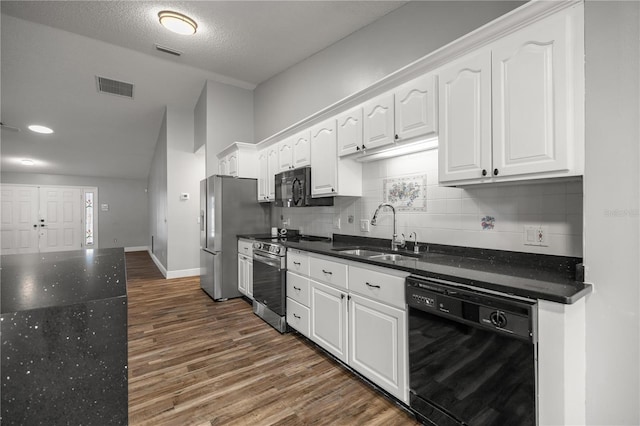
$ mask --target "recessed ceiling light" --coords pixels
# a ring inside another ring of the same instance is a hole
[[[160,23],[166,28],[171,31],[183,35],[194,35],[197,29],[197,25],[194,20],[182,14],[171,11],[160,11],[158,15]]]
[[[49,134],[54,133],[52,129],[45,126],[39,125],[30,125],[29,124],[28,129],[34,132],[44,134]]]
[[[35,162],[33,160],[29,159],[23,159],[22,158],[21,163],[26,166],[31,166],[35,165]]]

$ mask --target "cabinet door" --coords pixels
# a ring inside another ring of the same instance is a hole
[[[311,128],[311,157],[312,163],[311,172],[312,196],[318,196],[337,195],[337,182],[336,123],[335,119],[330,119]]]
[[[238,176],[238,171],[239,153],[237,152],[233,152],[227,156],[227,170],[229,175],[232,176]]]
[[[289,138],[279,143],[277,148],[278,154],[278,172],[289,170],[293,168],[293,138]]]
[[[258,167],[259,169],[257,191],[258,192],[257,197],[259,202],[264,202],[268,201],[268,175],[269,171],[268,166],[268,150],[264,149],[258,153]]]
[[[347,363],[347,302],[346,293],[314,281],[311,281],[311,292],[310,309],[311,313],[310,338],[340,360]]]
[[[225,157],[218,160],[218,174],[221,175],[228,175],[228,164],[227,157]]]
[[[269,200],[275,200],[275,176],[278,172],[278,145],[275,145],[267,148],[267,168],[268,172],[267,179],[267,195]]]
[[[310,143],[311,141],[310,130],[306,130],[298,134],[293,137],[293,168],[308,166],[311,164],[311,148]]]
[[[571,87],[571,61],[566,59],[572,57],[564,17],[559,16],[519,31],[498,42],[492,50],[493,79],[492,83],[493,107],[493,175],[497,177],[533,173],[568,170],[568,147],[572,145],[570,127],[572,114],[569,113],[567,89]]]
[[[363,119],[364,149],[380,147],[394,143],[395,138],[394,125],[394,98],[393,93],[387,93],[371,100],[363,104]]]
[[[246,273],[247,269],[246,264],[246,256],[238,254],[238,289],[243,295],[247,295],[247,290],[246,286],[247,280]]]
[[[439,182],[445,182],[470,179],[480,179],[484,176],[490,177],[491,157],[491,52],[485,51],[464,58],[442,69],[439,75],[439,153]]]
[[[337,145],[338,155],[342,156],[354,153],[359,151],[362,149],[363,141],[363,111],[361,106],[355,108],[338,115],[336,119],[337,123]]]
[[[349,365],[381,387],[404,402],[408,404],[407,375],[407,344],[406,337],[407,331],[406,312],[356,295],[349,295],[349,335],[350,339],[349,352]]]
[[[246,278],[247,276],[246,282],[247,296],[252,299],[253,299],[253,262],[252,258],[247,258],[246,261]]]
[[[437,78],[432,74],[427,74],[401,85],[395,92],[395,129],[398,140],[414,138],[420,136],[435,135],[437,132],[437,109],[436,82]]]

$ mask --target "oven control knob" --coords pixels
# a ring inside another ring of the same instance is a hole
[[[502,312],[498,311],[495,311],[490,314],[490,320],[493,325],[499,328],[504,328],[507,324],[507,319],[506,315]]]

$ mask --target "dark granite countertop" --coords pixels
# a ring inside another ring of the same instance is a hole
[[[302,241],[298,242],[282,241],[287,247],[359,262],[401,270],[420,276],[450,281],[458,284],[491,290],[511,295],[568,304],[573,303],[591,292],[591,285],[577,280],[576,269],[582,260],[578,258],[470,248],[440,245],[422,244],[419,256],[415,255],[412,250],[401,250],[397,253],[412,256],[408,259],[396,261],[378,260],[347,254],[341,251],[350,248],[374,248],[380,251],[390,252],[390,240],[339,235],[335,235],[331,242]],[[241,235],[237,237],[260,239],[267,237],[263,235]]]
[[[1,378],[0,422],[4,425],[49,425],[60,424],[107,425],[128,425],[127,312],[126,275],[124,248],[60,252],[44,254],[21,254],[0,256],[1,278],[2,312],[0,316],[1,352]]]
[[[123,248],[113,248],[34,254],[5,255],[0,257],[0,274],[1,314],[32,309],[59,306],[126,295],[126,274]]]

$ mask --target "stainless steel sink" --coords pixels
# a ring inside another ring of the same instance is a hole
[[[376,256],[382,255],[385,253],[376,251],[364,249],[348,249],[346,250],[340,250],[341,253],[370,258]]]
[[[414,257],[406,256],[398,254],[381,254],[377,255],[369,256],[369,259],[373,260],[394,261],[392,262],[407,260],[415,260],[415,258]]]

